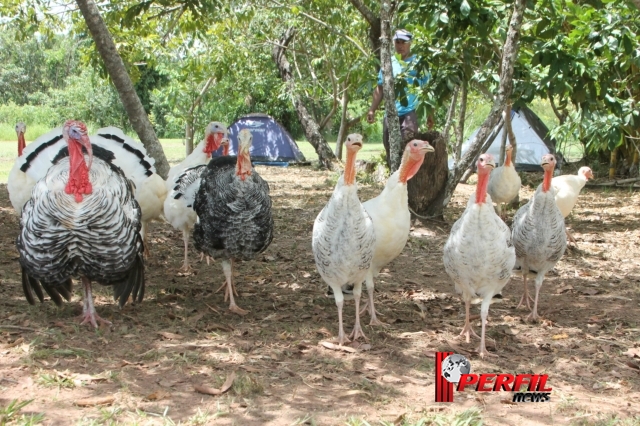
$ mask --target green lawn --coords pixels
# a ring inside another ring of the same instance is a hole
[[[0,183],[7,183],[8,175],[15,161],[17,153],[17,141],[0,141]],[[168,160],[171,164],[176,164],[185,158],[183,139],[160,139],[161,143]],[[384,149],[382,143],[365,143],[358,156],[359,159],[368,159],[379,155]],[[307,161],[317,161],[318,157],[313,147],[306,140],[296,141]],[[331,143],[331,149],[335,148],[335,143]]]

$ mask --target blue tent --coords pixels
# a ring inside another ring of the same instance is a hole
[[[254,113],[240,118],[230,125],[229,130],[229,138],[231,142],[229,150],[229,155],[236,155],[238,148],[238,135],[241,129],[246,129],[250,130],[253,136],[253,142],[250,152],[252,163],[275,165],[285,165],[289,163],[306,162],[305,158],[299,149],[295,141],[284,127],[277,123],[274,118],[266,114]],[[213,153],[213,157],[222,156],[222,148]]]

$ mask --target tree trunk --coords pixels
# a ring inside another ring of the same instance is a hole
[[[453,125],[455,121],[456,110],[457,104],[457,99],[459,91],[459,85],[454,89],[450,105],[447,112],[444,129],[442,133],[442,137],[444,142],[447,147],[447,152],[456,150],[450,150],[450,130]]]
[[[504,44],[502,66],[499,89],[490,113],[471,143],[469,148],[456,166],[454,170],[450,171],[446,186],[440,192],[434,201],[441,204],[443,208],[447,206],[463,174],[471,165],[484,145],[487,137],[499,120],[505,105],[511,94],[513,71],[518,49],[518,42],[526,0],[515,0],[514,9],[510,21],[506,39]]]
[[[408,181],[408,187],[409,205],[413,212],[419,216],[440,219],[442,219],[443,208],[442,204],[433,202],[445,186],[448,176],[448,156],[446,144],[442,135],[436,131],[431,131],[424,133],[419,133],[415,139],[426,140],[434,147],[435,152],[427,154],[422,165],[416,175]]]
[[[314,148],[318,155],[320,164],[325,168],[333,170],[337,167],[336,161],[336,157],[326,141],[320,132],[318,124],[303,103],[301,97],[295,93],[295,86],[290,64],[285,55],[287,47],[295,35],[295,29],[291,27],[285,31],[279,42],[274,47],[272,53],[272,57],[280,73],[282,79],[289,87],[296,112],[303,128],[307,139]]]
[[[383,97],[385,105],[385,113],[386,121],[389,137],[389,165],[392,174],[399,168],[401,161],[404,146],[400,129],[397,110],[395,104],[395,92],[391,58],[392,58],[391,47],[391,24],[394,12],[393,5],[389,0],[382,0],[381,7],[381,19],[382,31],[380,56],[383,73]]]
[[[467,107],[468,93],[468,83],[463,81],[461,89],[461,93],[460,108],[458,125],[456,127],[456,149],[454,158],[455,160],[455,165],[457,166],[461,158],[462,145],[464,141],[464,134],[466,111]]]
[[[122,60],[118,52],[107,27],[100,15],[99,11],[93,0],[76,0],[100,55],[112,81],[117,90],[131,124],[150,156],[155,159],[155,166],[158,174],[166,180],[169,170],[169,165],[150,121],[136,92]]]
[[[361,0],[349,0],[352,5],[356,8],[369,24],[369,38],[370,46],[374,56],[378,56],[381,46],[381,38],[382,34],[380,18],[373,13]]]
[[[185,131],[185,150],[187,156],[192,153],[194,145],[194,116],[196,108],[199,106],[204,96],[209,89],[211,85],[214,81],[216,77],[209,77],[209,78],[192,104],[188,112],[187,113]]]

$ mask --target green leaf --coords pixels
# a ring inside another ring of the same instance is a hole
[[[447,24],[449,23],[449,18],[446,12],[442,12],[439,16],[439,19],[442,23]]]
[[[463,0],[460,7],[460,11],[461,13],[465,18],[469,16],[471,9],[471,8],[467,0]]]

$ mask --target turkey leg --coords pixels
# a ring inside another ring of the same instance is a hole
[[[227,287],[225,293],[225,302],[227,294],[228,294],[230,301],[229,310],[239,315],[244,315],[248,314],[248,311],[242,309],[237,306],[234,299],[234,293],[236,294],[233,282],[233,258],[228,261],[224,260],[222,262],[223,270],[225,275]]]
[[[473,330],[469,320],[470,316],[470,299],[469,301],[465,301],[465,307],[466,311],[465,322],[462,332],[461,331],[460,336],[466,336],[466,342],[469,343],[470,341],[470,335],[472,335],[477,338],[481,338]]]
[[[89,279],[83,276],[82,279],[84,289],[83,306],[83,313],[81,317],[82,320],[81,325],[90,323],[94,328],[99,328],[98,324],[103,325],[111,326],[113,324],[111,322],[103,319],[96,313],[94,305],[91,288],[91,283]]]
[[[526,272],[525,269],[527,269],[523,267],[522,270],[522,274],[524,286],[524,293],[519,303],[516,308],[517,309],[521,307],[526,300],[526,304],[527,308],[531,310],[530,301],[534,301],[531,297],[528,292],[527,281],[528,269]]]

